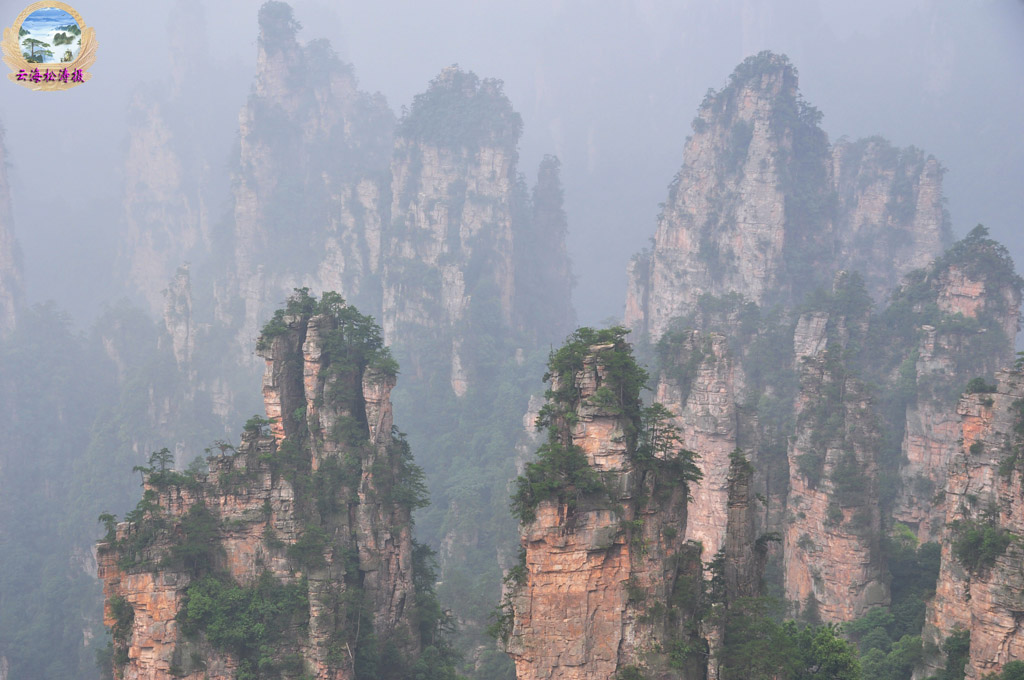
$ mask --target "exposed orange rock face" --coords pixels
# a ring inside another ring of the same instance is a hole
[[[906,461],[900,470],[901,486],[894,508],[894,518],[915,530],[920,541],[937,540],[943,535],[947,511],[941,491],[945,488],[947,469],[961,448],[962,424],[951,392],[957,393],[972,378],[992,373],[1011,358],[1019,320],[1020,298],[1013,286],[1006,281],[996,279],[993,271],[969,261],[965,264],[954,263],[934,265],[927,270],[935,295],[936,304],[942,313],[977,321],[982,327],[976,332],[965,333],[957,330],[924,326],[914,368],[919,389],[916,400],[907,407],[905,433],[902,449]],[[952,389],[934,389],[935,384],[952,384]],[[990,336],[995,340],[983,345],[981,341]]]
[[[172,667],[180,667],[184,642],[176,619],[186,589],[191,579],[187,573],[165,570],[161,571],[137,570],[126,572],[119,569],[117,553],[101,544],[98,556],[98,575],[103,584],[104,593],[107,603],[104,610],[104,624],[111,628],[117,623],[111,608],[111,597],[123,598],[133,610],[131,633],[126,642],[115,642],[116,648],[126,651],[128,662],[116,672],[121,680],[169,680],[174,677],[184,677],[190,680],[229,680],[234,677],[238,662],[207,647],[204,651],[207,657],[205,670],[193,672],[183,676],[172,675]],[[130,525],[123,524],[118,527],[118,539],[125,539],[133,529]],[[167,549],[168,544],[154,546],[154,550]]]
[[[1005,311],[999,315],[1005,337],[1011,340],[1016,337],[1018,329],[1020,300],[1018,295],[1011,286],[995,287],[989,280],[989,272],[978,272],[973,277],[956,265],[951,265],[942,273],[940,292],[937,302],[941,311],[950,314],[961,314],[967,318],[976,318],[985,310],[1006,307]]]
[[[635,467],[625,445],[622,415],[587,403],[607,377],[600,355],[611,346],[594,345],[585,360],[583,370],[573,376],[556,376],[555,381],[574,380],[582,397],[577,409],[578,420],[571,428],[568,443],[581,447],[591,467],[605,473],[621,510],[582,499],[576,508],[556,501],[542,501],[536,509],[536,518],[520,529],[525,554],[526,581],[512,593],[514,623],[508,645],[519,680],[612,678],[622,667],[637,666],[653,670],[662,679],[697,677],[667,668],[665,652],[673,627],[667,623],[664,604],[675,595],[695,609],[702,579],[699,547],[683,541],[686,522],[686,488],[680,485],[664,488],[654,476]],[[683,609],[681,619],[694,612]],[[696,662],[691,674],[704,663]]]
[[[128,661],[116,669],[123,680],[151,680],[178,677],[217,680],[234,678],[240,661],[205,642],[205,638],[185,639],[176,620],[195,573],[164,559],[180,539],[184,519],[194,507],[203,507],[216,518],[216,568],[243,586],[254,584],[265,572],[284,583],[308,582],[309,619],[307,632],[281,644],[277,655],[299,654],[305,671],[318,680],[344,680],[353,677],[351,658],[339,660],[329,649],[347,634],[332,602],[354,584],[349,560],[356,559],[361,596],[372,614],[372,622],[364,623],[382,640],[394,639],[402,653],[414,654],[419,650],[413,622],[414,595],[410,507],[391,501],[378,475],[394,474],[402,463],[395,457],[390,396],[395,378],[368,367],[361,371],[329,370],[335,358],[323,346],[324,336],[336,326],[332,316],[284,316],[286,331],[267,339],[264,395],[268,417],[278,419],[269,432],[248,431],[234,455],[209,458],[210,472],[186,484],[146,485],[163,526],[131,567],[124,563],[123,545],[144,527],[126,522],[117,526],[116,542],[99,544],[99,573],[107,600],[105,623],[110,626],[118,624],[111,602],[121,598],[133,613],[129,634],[114,641]],[[305,427],[309,434],[306,452],[310,471],[332,458],[354,457],[361,470],[356,477],[331,490],[339,510],[333,511],[298,493],[272,461]],[[314,522],[332,539],[324,549],[322,566],[303,568],[287,550],[304,536]],[[332,435],[333,424],[343,417],[364,425],[365,443],[359,449]],[[339,399],[334,390],[340,384],[358,389]],[[363,404],[362,413],[356,413],[351,404]]]
[[[1007,661],[1024,659],[1024,632],[1020,625],[1024,609],[1024,549],[1017,537],[1024,536],[1024,476],[1020,462],[1003,462],[1019,454],[1023,443],[1020,431],[1024,418],[1021,406],[1024,395],[1024,374],[1003,370],[997,376],[998,388],[994,394],[965,394],[958,406],[962,428],[962,444],[950,465],[945,488],[946,521],[994,527],[1009,533],[1012,538],[1002,553],[992,555],[989,563],[977,564],[973,571],[966,569],[954,552],[958,532],[954,528],[942,547],[942,560],[935,596],[929,604],[924,634],[924,640],[939,644],[957,628],[970,630],[970,654],[965,676],[973,680],[999,671]],[[944,660],[936,656],[925,660],[932,669],[942,667]]]
[[[787,504],[788,521],[784,529],[784,585],[787,599],[804,608],[813,606],[824,621],[852,621],[871,607],[888,604],[889,594],[884,579],[879,541],[880,522],[877,482],[878,429],[862,384],[845,374],[838,357],[842,350],[845,320],[818,314],[803,316],[797,326],[795,345],[801,379],[801,390],[797,403],[797,431],[789,447],[790,489]],[[840,326],[833,334],[829,333],[831,323]]]

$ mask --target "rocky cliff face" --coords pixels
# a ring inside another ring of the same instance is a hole
[[[872,411],[870,398],[861,382],[848,372],[841,355],[851,342],[859,342],[866,334],[867,318],[826,312],[812,312],[800,316],[794,337],[794,349],[800,377],[800,390],[796,406],[796,432],[790,443],[788,455],[790,474],[786,524],[783,535],[785,592],[788,600],[825,621],[850,621],[864,614],[870,607],[889,604],[888,588],[885,582],[879,540],[881,524],[878,488],[879,421]]]
[[[238,342],[246,346],[269,307],[296,287],[339,291],[381,319],[386,339],[399,350],[416,381],[438,371],[423,365],[423,357],[444,358],[448,382],[456,396],[465,396],[481,364],[496,358],[480,356],[484,338],[522,334],[530,343],[562,337],[571,328],[572,314],[568,302],[571,277],[564,242],[566,229],[557,159],[543,160],[533,197],[519,176],[517,146],[523,125],[497,80],[479,78],[454,66],[446,69],[419,95],[398,125],[382,97],[360,91],[351,67],[340,62],[323,40],[300,45],[290,8],[277,1],[261,9],[256,83],[239,120],[240,148],[233,190],[233,233],[227,258],[233,261],[230,273],[217,283],[217,320],[235,331]]]
[[[949,244],[951,234],[942,191],[943,169],[937,160],[914,147],[898,149],[882,138],[875,137],[853,142],[841,140],[832,145],[831,176],[836,203],[835,232],[837,240],[836,262],[841,269],[860,272],[873,298],[877,301],[885,300],[908,272],[928,266]]]
[[[965,677],[975,679],[1000,670],[1007,661],[1024,659],[1024,633],[1021,629],[1021,613],[1024,609],[1024,575],[1020,568],[1024,555],[1019,538],[1024,535],[1024,474],[1022,468],[1024,445],[1024,375],[1019,371],[999,371],[995,392],[967,395],[960,400],[958,408],[962,440],[950,465],[944,489],[948,540],[943,542],[941,568],[934,598],[928,608],[924,638],[937,645],[958,630],[970,631],[970,648]],[[945,664],[939,655],[926,659],[930,668],[939,669]]]
[[[19,251],[14,236],[10,190],[6,170],[7,161],[2,136],[0,136],[0,337],[6,336],[14,327],[16,310],[20,302],[22,287]]]
[[[992,375],[1011,361],[1019,322],[1021,283],[1004,248],[988,238],[984,228],[975,230],[940,259],[914,276],[896,292],[893,306],[919,329],[919,349],[907,355],[903,369],[913,369],[916,396],[907,406],[902,450],[906,460],[899,472],[901,484],[894,506],[894,517],[916,531],[920,540],[932,540],[942,534],[947,510],[937,494],[945,487],[947,467],[960,449],[960,422],[955,403],[962,389],[974,378]]]
[[[208,459],[209,472],[174,473],[158,455],[147,473],[143,503],[99,545],[99,573],[107,600],[105,619],[114,632],[116,672],[120,678],[234,678],[237,672],[272,669],[286,677],[355,678],[356,667],[385,658],[393,665],[411,664],[420,650],[413,550],[410,509],[422,500],[422,488],[405,441],[394,433],[389,393],[394,384],[394,368],[371,322],[330,293],[322,301],[298,297],[264,329],[258,349],[267,362],[263,388],[267,420],[251,419],[237,449],[223,443],[222,455]],[[259,612],[238,602],[261,602]]]
[[[709,93],[693,122],[694,133],[684,150],[684,165],[671,184],[668,199],[658,221],[653,250],[635,257],[630,266],[625,322],[658,340],[674,318],[690,312],[702,294],[738,293],[757,304],[799,302],[805,294],[843,268],[860,270],[873,297],[881,300],[904,274],[936,257],[949,237],[948,221],[942,208],[941,169],[935,160],[914,149],[900,151],[877,139],[835,145],[832,149],[818,123],[822,114],[800,99],[795,68],[784,57],[765,52],[742,63],[721,91]]]
[[[391,167],[390,225],[384,247],[382,324],[388,340],[408,347],[418,372],[429,336],[433,353],[450,357],[449,381],[456,396],[463,396],[483,363],[501,359],[481,356],[478,332],[495,335],[521,332],[529,343],[563,337],[570,329],[573,316],[567,302],[572,279],[565,249],[566,229],[557,159],[548,156],[542,162],[532,200],[519,176],[517,146],[523,124],[495,79],[482,80],[453,66],[445,69],[415,101],[399,127]],[[472,325],[477,333],[465,333]]]
[[[170,79],[140,85],[130,94],[121,206],[125,238],[119,247],[119,268],[126,284],[144,298],[152,312],[159,314],[163,305],[162,291],[174,277],[177,268],[188,262],[198,264],[211,255],[216,241],[223,238],[216,223],[230,182],[221,169],[234,141],[223,133],[233,121],[226,115],[245,94],[238,78],[210,59],[204,6],[196,0],[175,0],[171,4],[167,45],[171,66]],[[205,102],[203,116],[191,115],[195,101]]]
[[[166,120],[169,104],[165,97],[139,90],[133,97],[129,117],[128,149],[125,161],[125,176],[131,178],[124,188],[123,206],[127,237],[122,256],[125,261],[129,280],[144,296],[152,309],[159,309],[162,302],[160,292],[174,276],[175,268],[187,260],[205,254],[210,246],[210,218],[207,205],[211,197],[203,189],[211,178],[212,171],[205,158],[188,158],[182,145],[187,143],[176,136]]]
[[[451,358],[450,380],[453,391],[461,397],[467,391],[469,375],[460,348],[461,340],[449,331],[466,320],[471,303],[491,306],[503,326],[511,328],[515,287],[513,260],[514,211],[523,197],[516,197],[516,147],[522,124],[496,81],[483,80],[452,67],[443,71],[413,106],[400,128],[392,166],[391,236],[387,248],[384,278],[383,327],[387,338],[412,337],[415,328],[434,332]],[[465,120],[437,120],[438,104],[450,102]],[[498,115],[486,116],[488,110],[498,110]]]
[[[740,65],[721,92],[711,92],[702,104],[658,223],[652,250],[636,256],[630,266],[625,322],[657,348],[661,371],[655,394],[675,410],[682,440],[697,453],[705,478],[688,510],[688,533],[713,551],[730,544],[728,454],[738,446],[755,468],[748,484],[766,503],[754,513],[754,530],[781,534],[781,548],[767,547],[769,576],[804,613],[830,621],[850,621],[889,600],[887,568],[879,545],[890,515],[916,533],[919,540],[950,540],[945,526],[950,509],[939,493],[946,485],[946,469],[962,446],[956,400],[969,380],[992,375],[1011,358],[1019,321],[1021,283],[1003,247],[991,241],[981,227],[943,253],[951,235],[941,191],[942,169],[935,159],[914,148],[898,149],[879,138],[830,144],[818,125],[821,115],[799,98],[795,69],[783,57],[764,52]],[[833,278],[838,283],[830,296],[819,291]]]
[[[163,316],[164,326],[171,340],[171,347],[175,360],[179,367],[189,367],[195,350],[196,330],[193,326],[193,317],[190,275],[188,266],[179,267],[171,284],[163,291],[164,303]]]
[[[455,591],[453,610],[467,634],[481,637],[487,610],[501,588],[495,557],[508,554],[516,533],[500,498],[512,468],[507,456],[518,433],[504,424],[519,420],[531,392],[522,376],[542,362],[540,351],[569,332],[574,323],[569,294],[572,282],[565,244],[566,223],[557,158],[542,160],[532,193],[519,173],[517,147],[522,123],[498,82],[453,68],[444,70],[397,121],[380,96],[361,92],[350,67],[340,62],[323,40],[301,45],[292,11],[282,2],[269,2],[261,9],[257,73],[251,96],[239,116],[239,140],[231,187],[231,219],[211,236],[209,258],[190,267],[193,306],[180,276],[168,287],[172,267],[158,290],[168,288],[165,320],[178,361],[187,358],[221,417],[234,411],[245,396],[235,385],[255,377],[249,347],[269,309],[296,287],[337,291],[382,322],[385,336],[404,365],[406,378],[395,394],[439,504],[424,521],[424,540],[441,547],[442,582]],[[465,571],[459,576],[448,569],[453,553]],[[477,436],[484,421],[495,424],[487,437]],[[458,588],[459,578],[472,579],[470,587]],[[491,646],[486,639],[465,647]],[[216,361],[217,371],[202,370]]]
[[[678,416],[675,422],[681,434],[684,448],[701,453],[699,464],[704,474],[702,482],[693,489],[686,527],[686,538],[701,543],[707,555],[714,555],[725,546],[729,518],[730,456],[740,445],[739,403],[742,386],[742,374],[728,347],[727,337],[720,333],[704,333],[695,330],[683,333],[673,348],[674,361],[671,367],[664,371],[657,387],[656,399]]]
[[[239,341],[245,349],[270,308],[297,286],[308,286],[315,290],[338,290],[368,309],[376,309],[379,298],[374,286],[379,269],[383,188],[378,181],[389,165],[394,118],[382,97],[360,91],[351,66],[341,62],[324,40],[301,45],[296,38],[298,26],[287,3],[271,2],[261,7],[256,80],[248,102],[239,115],[239,150],[233,192],[232,270],[218,292],[218,318],[239,330]]]
[[[643,454],[644,433],[637,445],[635,415],[608,400],[623,384],[622,360],[635,367],[621,337],[575,338],[574,355],[564,367],[554,360],[551,397],[541,419],[550,419],[550,441],[520,479],[518,492],[524,562],[512,570],[507,643],[519,679],[612,677],[631,668],[657,672],[661,678],[701,677],[701,642],[694,634],[701,591],[700,546],[682,541],[686,530],[686,482],[667,473],[679,452],[666,449]],[[669,668],[668,653],[676,654],[678,645],[692,647],[693,657],[682,667]],[[563,476],[544,467],[567,455],[577,470]],[[638,383],[626,388],[625,401],[636,411]],[[542,485],[561,484],[560,489],[543,491]]]

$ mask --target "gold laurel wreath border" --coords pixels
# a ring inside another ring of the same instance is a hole
[[[4,29],[1,45],[4,61],[12,70],[8,75],[8,79],[37,91],[52,91],[69,89],[80,84],[76,82],[42,81],[35,83],[29,80],[17,81],[17,72],[22,69],[29,71],[40,66],[24,59],[21,52],[18,31],[27,17],[39,9],[52,8],[62,9],[73,17],[81,30],[81,44],[78,56],[71,62],[61,62],[60,68],[79,69],[83,70],[83,81],[89,80],[92,74],[86,70],[95,62],[96,46],[94,29],[86,26],[79,13],[68,4],[54,0],[40,0],[29,5],[17,18],[13,26]],[[52,69],[53,64],[47,66]]]

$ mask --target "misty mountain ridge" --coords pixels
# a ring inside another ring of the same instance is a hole
[[[135,95],[127,154],[121,272],[162,321],[126,304],[109,308],[86,338],[54,307],[24,308],[20,266],[0,199],[0,328],[4,328],[1,408],[13,429],[0,471],[14,492],[2,503],[1,592],[23,616],[0,616],[0,658],[4,674],[92,678],[92,647],[115,677],[279,677],[584,678],[797,677],[828,664],[843,678],[1010,677],[1024,644],[1017,631],[1020,512],[1021,365],[1013,363],[1022,287],[1008,252],[980,225],[954,244],[938,160],[915,148],[898,149],[879,137],[829,143],[787,57],[764,51],[745,60],[701,105],[649,248],[629,263],[624,328],[576,330],[560,159],[544,156],[532,188],[518,168],[523,122],[499,81],[446,67],[398,118],[380,95],[369,95],[324,40],[301,44],[291,7],[268,1],[261,10],[255,82],[240,115],[225,217],[214,217],[217,198],[201,180],[217,163],[174,122],[186,90]],[[111,512],[101,553],[102,597],[90,548],[97,514]],[[257,400],[255,347],[264,359],[263,406]],[[103,653],[100,602],[114,638]],[[139,500],[131,464],[141,465],[146,489]],[[408,439],[389,426],[392,403]]]

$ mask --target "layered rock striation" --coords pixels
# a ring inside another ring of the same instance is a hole
[[[860,270],[874,299],[882,300],[905,273],[929,263],[949,240],[949,227],[941,191],[941,169],[936,161],[915,149],[898,150],[877,139],[831,145],[818,125],[822,115],[799,96],[796,70],[785,57],[764,52],[741,63],[723,90],[708,93],[693,123],[694,133],[685,146],[683,167],[673,181],[655,233],[653,250],[637,255],[630,264],[625,323],[658,340],[674,318],[690,312],[703,294],[737,293],[760,305],[793,304],[842,269]]]
[[[549,439],[519,479],[514,504],[521,521],[522,562],[510,572],[504,635],[519,679],[613,677],[620,672],[655,672],[664,679],[702,675],[704,643],[695,634],[702,591],[700,546],[685,541],[687,488],[698,477],[688,452],[679,449],[667,412],[640,412],[638,390],[643,381],[620,332],[579,331],[551,360],[552,390],[539,419],[549,426]],[[668,659],[682,647],[693,651],[684,664],[669,665]]]
[[[881,524],[878,481],[879,422],[864,384],[848,371],[843,355],[851,344],[862,342],[867,330],[867,304],[856,309],[809,312],[799,318],[794,336],[794,350],[800,378],[800,390],[795,407],[796,429],[788,450],[790,478],[786,510],[788,516],[783,535],[785,597],[809,615],[827,621],[850,621],[866,613],[871,607],[888,605],[889,596],[880,546]],[[837,282],[837,298],[842,298],[842,288],[850,285],[845,274]]]
[[[467,320],[471,304],[490,307],[502,326],[511,329],[515,288],[513,257],[514,213],[525,197],[516,195],[516,147],[523,123],[501,91],[500,81],[480,79],[449,66],[417,100],[400,126],[391,171],[391,225],[384,268],[383,329],[390,341],[427,330],[445,346],[437,348],[451,358],[450,380],[453,391],[461,397],[468,389],[469,369],[460,349],[464,338],[450,331]],[[453,104],[454,119],[437,115],[445,102]]]
[[[470,326],[489,335],[521,335],[528,344],[561,338],[570,330],[573,316],[567,301],[572,280],[565,245],[566,227],[558,160],[548,156],[542,161],[532,198],[519,175],[517,146],[523,123],[502,91],[501,81],[478,78],[453,66],[445,69],[415,101],[398,127],[391,169],[389,228],[384,246],[382,323],[387,340],[404,346],[419,374],[427,348],[449,359],[449,382],[455,395],[462,397],[487,363],[501,358],[484,356],[479,335],[465,332]]]
[[[673,360],[664,362],[661,377],[657,384],[656,399],[677,415],[675,421],[686,449],[700,452],[700,466],[704,473],[701,483],[692,489],[685,538],[700,542],[708,555],[714,555],[725,546],[729,520],[730,456],[738,447],[745,446],[750,455],[750,442],[741,439],[740,402],[743,389],[742,371],[729,348],[726,336],[721,333],[703,333],[697,330],[683,331],[663,347]]]
[[[886,300],[908,272],[926,267],[949,245],[951,234],[942,188],[942,178],[945,171],[935,158],[914,147],[899,149],[878,136],[852,142],[842,139],[832,145],[830,171],[835,201],[836,262],[840,268],[861,273],[873,298],[878,302]]]
[[[969,652],[966,665],[966,677],[975,680],[1000,671],[1007,662],[1024,658],[1024,632],[1020,629],[1024,606],[1024,573],[1021,568],[1024,552],[1020,544],[1024,529],[1024,375],[1018,370],[1000,370],[994,391],[964,395],[958,406],[962,439],[948,469],[944,490],[948,539],[943,542],[941,566],[934,599],[929,604],[924,634],[929,649],[939,650],[947,637],[962,632],[969,633]],[[945,666],[941,653],[934,653],[926,657],[926,666],[933,671]]]
[[[295,287],[306,286],[316,290],[338,290],[373,312],[379,305],[379,273],[384,186],[379,181],[389,164],[395,120],[383,97],[360,91],[352,67],[340,61],[325,40],[302,45],[297,38],[298,25],[289,6],[282,2],[268,2],[260,10],[256,77],[249,100],[239,115],[239,146],[233,185],[232,231],[228,256],[232,266],[217,295],[217,314],[222,323],[239,329],[238,340],[245,348],[257,332],[259,320]]]
[[[572,328],[573,314],[568,300],[572,279],[565,247],[566,226],[557,158],[543,159],[532,195],[519,173],[517,147],[523,126],[497,79],[482,79],[455,66],[444,69],[397,121],[381,95],[360,91],[352,67],[340,61],[324,40],[300,44],[297,23],[285,2],[269,2],[261,9],[256,79],[249,100],[239,115],[239,151],[233,175],[231,233],[214,245],[215,256],[232,263],[227,273],[214,274],[217,323],[232,330],[242,348],[247,346],[270,307],[296,287],[339,291],[381,320],[387,342],[396,348],[417,381],[436,372],[423,357],[443,357],[450,389],[461,398],[494,357],[480,356],[494,337],[515,336],[521,347],[562,338]]]
[[[913,378],[913,397],[907,404],[902,451],[905,459],[899,471],[900,485],[894,505],[894,518],[912,528],[923,542],[942,536],[947,511],[941,497],[949,464],[960,449],[961,428],[956,404],[962,390],[973,380],[991,376],[1011,362],[1019,324],[1022,284],[1004,247],[988,238],[986,230],[980,226],[927,268],[918,271],[895,292],[892,306],[887,312],[892,323],[899,316],[918,331],[918,347],[907,352],[895,380],[906,388],[909,378]],[[912,342],[913,338],[898,338],[896,342]]]
[[[956,402],[964,388],[985,390],[989,378],[1012,358],[1023,288],[1004,247],[989,239],[983,226],[949,248],[950,228],[941,188],[943,169],[935,159],[915,148],[897,149],[881,138],[830,143],[819,127],[821,114],[800,99],[795,70],[784,57],[764,52],[740,64],[723,90],[709,93],[702,104],[658,222],[652,249],[637,255],[630,265],[625,320],[655,352],[659,368],[655,394],[674,411],[682,443],[697,453],[704,478],[688,508],[687,535],[703,542],[706,557],[724,557],[732,543],[759,535],[767,578],[807,620],[852,621],[889,602],[892,582],[882,544],[890,532],[913,532],[919,541],[950,542],[947,470],[964,446]],[[743,523],[732,516],[740,506],[731,495],[731,455],[737,448],[751,466]],[[713,649],[720,643],[713,627],[705,630]]]
[[[145,473],[145,493],[139,506],[120,525],[108,516],[108,535],[98,549],[99,571],[107,601],[104,619],[113,632],[115,669],[118,678],[234,678],[241,672],[279,673],[282,677],[353,678],[378,663],[396,673],[411,667],[422,647],[419,624],[425,593],[417,578],[411,511],[424,501],[422,482],[405,441],[394,431],[390,396],[396,368],[371,321],[328,292],[321,301],[299,294],[265,327],[257,349],[266,362],[263,392],[267,416],[250,419],[238,447],[219,441],[220,454],[208,458],[209,471],[175,472],[169,468],[169,452],[156,453]]]

